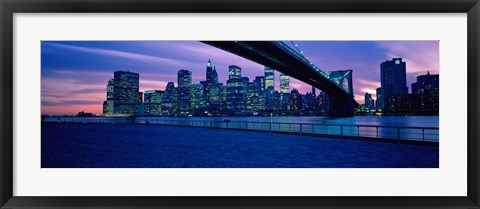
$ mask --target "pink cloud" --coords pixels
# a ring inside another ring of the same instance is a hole
[[[426,74],[428,70],[433,74],[439,74],[439,41],[399,41],[397,42],[379,42],[378,46],[386,50],[385,55],[389,60],[392,58],[401,57],[406,63],[408,77],[407,78],[407,83],[409,84],[416,81],[416,76]]]

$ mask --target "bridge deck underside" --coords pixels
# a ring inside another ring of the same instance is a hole
[[[320,73],[316,72],[314,68],[302,62],[291,55],[280,49],[278,47],[267,41],[236,42],[230,41],[205,41],[205,43],[240,56],[260,64],[270,67],[315,87],[322,90],[330,96],[335,97],[347,97],[349,96],[347,92],[330,80],[322,76]]]
[[[353,96],[349,94],[343,89],[332,81],[322,75],[313,68],[314,67],[280,48],[271,41],[243,41],[239,42],[233,41],[201,41],[204,43],[245,58],[257,63],[267,66],[295,78],[323,91],[333,100],[338,101],[346,102],[349,104],[345,104],[333,106],[334,110],[330,110],[334,117],[344,117],[353,116],[353,107],[359,105],[353,100]],[[346,116],[341,112],[345,112]]]

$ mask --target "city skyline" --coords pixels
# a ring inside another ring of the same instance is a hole
[[[42,114],[73,114],[83,110],[97,114],[102,112],[101,101],[105,101],[106,84],[113,71],[129,70],[140,74],[140,82],[139,89],[142,93],[146,90],[165,90],[168,82],[172,82],[178,87],[177,72],[182,69],[191,71],[192,84],[205,80],[205,65],[210,58],[218,74],[218,82],[226,84],[229,66],[234,65],[242,68],[242,76],[249,77],[253,80],[257,76],[263,76],[264,66],[252,62],[245,59],[198,42],[123,42],[42,42]],[[416,81],[416,76],[426,74],[427,71],[438,74],[438,41],[422,41],[392,42],[388,41],[374,42],[361,42],[295,42],[303,52],[305,56],[326,72],[337,70],[353,69],[355,99],[362,105],[364,93],[370,93],[375,100],[376,88],[380,87],[380,63],[396,57],[402,57],[407,63],[407,86]],[[303,94],[311,91],[311,86],[290,77],[290,90],[297,89]],[[274,85],[276,91],[280,91],[280,72],[275,72]],[[372,57],[386,57],[373,63]],[[411,55],[425,51],[429,53],[422,53],[422,57]],[[130,66],[130,68],[114,68],[119,65]],[[208,57],[201,62],[196,61],[201,57]],[[328,54],[323,51],[336,48]],[[410,54],[413,58],[404,57],[400,54],[406,55]],[[173,50],[184,47],[181,52]],[[182,66],[174,69],[168,66]],[[420,67],[427,64],[434,67]]]

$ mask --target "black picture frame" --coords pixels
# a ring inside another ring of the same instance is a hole
[[[1,68],[0,115],[1,119],[0,158],[0,205],[4,208],[479,208],[479,154],[478,129],[479,73],[480,48],[479,41],[480,0],[410,0],[406,1],[396,0],[283,0],[232,0],[228,1],[216,0],[83,0],[0,0],[1,18],[1,53],[0,58]],[[29,197],[13,196],[13,153],[12,149],[13,139],[13,95],[13,13],[84,13],[94,13],[158,13],[195,13],[212,12],[243,13],[256,12],[277,13],[281,12],[310,13],[420,13],[468,13],[468,154],[468,195],[464,197],[310,197]]]

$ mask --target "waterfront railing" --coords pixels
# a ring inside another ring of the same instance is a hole
[[[341,139],[346,138],[358,138],[378,140],[388,139],[389,140],[405,141],[439,142],[439,128],[435,127],[388,126],[378,125],[342,124],[320,123],[297,123],[279,122],[237,121],[225,120],[221,121],[217,120],[180,120],[170,119],[148,118],[138,118],[114,117],[110,118],[100,117],[48,117],[43,119],[44,122],[67,123],[83,123],[120,124],[130,123],[139,124],[150,124],[195,127],[249,131],[260,131],[272,133],[280,133],[302,135],[308,135],[337,137]]]

